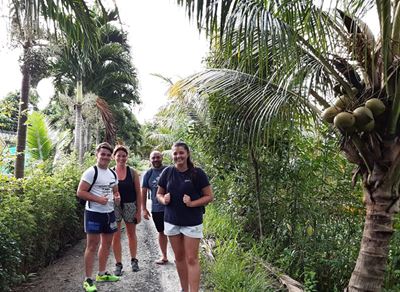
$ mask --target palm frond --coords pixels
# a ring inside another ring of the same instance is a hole
[[[295,87],[291,88],[282,86],[275,84],[268,80],[263,80],[251,75],[236,71],[224,69],[211,69],[191,76],[174,84],[169,91],[170,95],[177,96],[182,96],[189,103],[200,98],[202,94],[221,96],[228,105],[217,119],[225,122],[225,128],[228,132],[231,123],[235,123],[240,132],[247,132],[251,124],[252,129],[249,135],[252,141],[258,141],[264,137],[269,128],[270,123],[278,117],[283,120],[297,119],[304,122],[310,118],[316,116],[315,108],[310,107],[310,103],[305,97],[304,92],[305,88]]]
[[[60,1],[46,0],[44,1],[39,1],[41,10],[45,18],[54,20],[62,32],[67,36],[70,43],[76,44],[82,53],[87,56],[91,54],[97,50],[99,39],[98,31],[96,29],[96,24],[92,16],[93,13],[84,1],[76,1],[62,0]],[[101,0],[96,1],[101,3]]]
[[[99,111],[103,121],[105,129],[105,141],[110,143],[113,144],[116,138],[116,127],[114,118],[109,106],[105,100],[100,97],[96,99],[96,105]]]
[[[354,60],[358,61],[360,67],[366,72],[366,76],[364,76],[364,82],[367,83],[367,86],[373,88],[379,86],[380,82],[380,76],[376,74],[377,60],[374,52],[376,44],[375,38],[372,32],[364,22],[338,9],[338,13],[342,20],[348,34],[344,35],[344,42],[347,42],[349,55],[354,56]]]

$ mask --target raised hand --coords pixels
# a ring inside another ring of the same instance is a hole
[[[164,205],[168,205],[169,204],[171,199],[170,194],[171,193],[168,193],[164,195]]]
[[[191,207],[191,202],[192,204],[191,197],[185,194],[184,193],[183,200],[184,204],[188,207]]]

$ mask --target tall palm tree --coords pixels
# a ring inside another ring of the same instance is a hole
[[[79,1],[63,0],[59,1],[47,0],[17,0],[8,2],[10,9],[12,33],[14,37],[23,49],[21,70],[22,74],[21,95],[19,107],[18,131],[17,138],[17,156],[15,164],[15,174],[16,178],[22,178],[24,175],[24,167],[26,139],[26,135],[27,129],[26,125],[29,96],[29,91],[31,84],[31,55],[32,49],[37,42],[44,39],[49,39],[42,27],[44,19],[50,24],[50,20],[63,32],[68,36],[70,41],[76,43],[86,52],[93,50],[95,48],[97,39],[96,35],[93,31],[94,23],[91,17],[91,13],[84,0]]]
[[[100,100],[96,104],[101,114],[106,130],[106,138],[110,143],[114,142],[116,133],[114,124],[110,114],[105,115],[102,109],[110,110],[126,105],[137,103],[139,102],[139,96],[137,90],[137,81],[135,69],[132,65],[126,33],[109,23],[118,20],[118,15],[115,9],[102,15],[96,15],[97,28],[100,38],[98,51],[93,55],[88,57],[84,56],[77,50],[75,46],[70,46],[67,42],[61,49],[53,66],[55,77],[55,84],[58,92],[66,92],[72,95],[75,91],[76,98],[75,107],[76,111],[75,134],[75,147],[79,154],[79,162],[83,158],[81,138],[81,127],[82,117],[81,110],[85,94],[90,92],[96,94]]]
[[[314,5],[313,1],[297,0],[290,1],[246,0],[201,1],[179,0],[179,4],[186,5],[191,15],[196,15],[199,27],[206,27],[215,50],[214,68],[179,81],[171,92],[183,90],[189,94],[217,93],[228,98],[229,102],[238,106],[228,107],[222,118],[233,118],[237,124],[236,131],[241,131],[251,124],[250,137],[254,143],[267,134],[270,122],[274,120],[295,119],[308,121],[319,116],[321,109],[326,109],[321,116],[326,122],[333,122],[339,138],[341,149],[348,160],[356,165],[354,178],[361,177],[366,211],[365,225],[358,259],[346,291],[380,291],[384,279],[390,239],[393,233],[393,219],[399,208],[400,164],[399,120],[400,114],[400,73],[399,69],[400,45],[400,0],[354,1],[333,1],[327,9]],[[369,28],[361,19],[365,12],[375,7],[379,16],[380,38],[376,39]],[[331,106],[336,97],[335,105]]]

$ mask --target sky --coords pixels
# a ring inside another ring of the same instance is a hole
[[[139,91],[142,103],[134,108],[134,112],[139,122],[150,121],[162,105],[166,104],[168,99],[166,93],[168,89],[167,83],[158,77],[151,75],[155,73],[170,78],[174,81],[200,71],[204,68],[202,62],[208,51],[208,43],[204,35],[200,35],[194,23],[189,21],[184,8],[177,5],[175,0],[116,0],[124,30],[128,32],[128,39],[131,49],[133,63],[137,70],[139,82]],[[9,92],[19,89],[21,82],[21,74],[19,70],[18,58],[20,54],[20,50],[10,49],[4,39],[0,37],[0,97],[4,96]],[[54,94],[50,80],[46,80],[39,83],[38,90],[40,97],[39,107],[42,108],[46,106],[50,97]],[[7,32],[4,23],[4,18],[0,23],[0,36],[4,36]]]
[[[132,47],[133,64],[137,67],[139,80],[140,92],[143,104],[135,111],[140,123],[145,119],[150,119],[167,100],[166,92],[168,88],[168,84],[160,78],[150,75],[154,73],[170,78],[174,81],[200,71],[203,67],[202,62],[208,50],[208,43],[204,35],[199,35],[196,25],[187,18],[184,8],[177,5],[175,0],[116,0],[122,21],[126,25],[129,41]]]

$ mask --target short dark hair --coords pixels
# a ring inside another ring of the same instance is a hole
[[[98,144],[96,148],[96,153],[97,153],[103,148],[109,150],[112,154],[113,150],[113,149],[111,145],[107,142],[103,142],[99,144]]]

